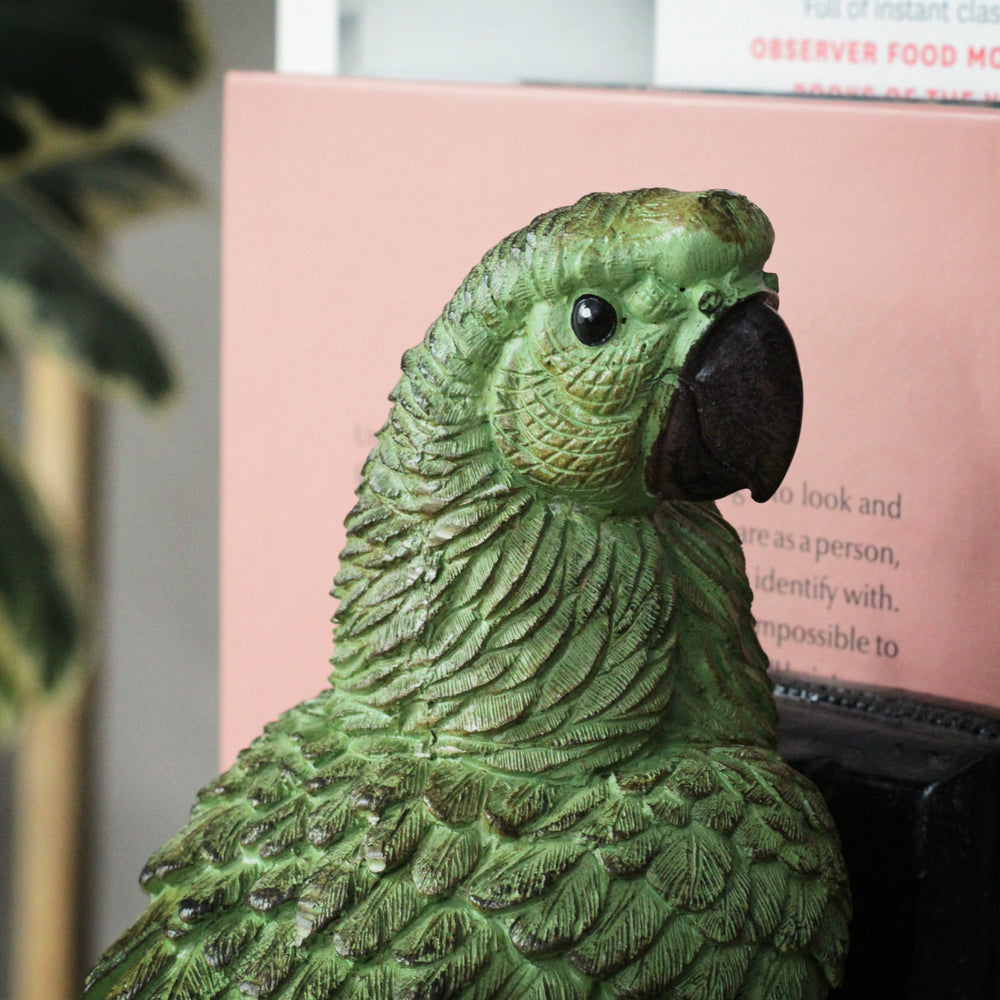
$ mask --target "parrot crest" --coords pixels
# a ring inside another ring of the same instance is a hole
[[[280,716],[199,798],[188,825],[151,858],[141,879],[151,898],[146,912],[102,958],[87,981],[90,1000],[209,1000],[244,996],[284,1000],[655,1000],[819,1000],[841,978],[850,900],[836,832],[817,790],[775,753],[775,714],[738,539],[710,501],[743,486],[763,500],[780,484],[796,445],[803,397],[794,347],[776,311],[775,279],[762,270],[774,236],[761,210],[731,191],[598,193],[539,217],[486,254],[403,364],[390,415],[365,466],[333,592],[338,599],[331,689]]]

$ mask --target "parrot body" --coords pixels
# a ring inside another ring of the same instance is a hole
[[[280,1000],[609,1000],[620,997],[791,1000],[822,998],[841,976],[850,903],[836,832],[818,791],[777,757],[766,659],[756,640],[740,544],[710,499],[746,485],[761,499],[777,488],[794,450],[802,399],[794,350],[773,310],[773,280],[761,270],[773,236],[760,210],[731,192],[682,193],[661,189],[590,197],[541,217],[496,246],[470,274],[421,344],[407,353],[388,420],[366,465],[333,592],[339,598],[331,688],[271,723],[229,771],[201,791],[188,825],[152,857],[141,878],[151,900],[145,914],[103,956],[88,979],[88,998],[198,1000],[244,996]]]

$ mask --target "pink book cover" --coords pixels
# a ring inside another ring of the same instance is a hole
[[[665,186],[688,190],[722,186],[745,193],[768,213],[778,234],[770,266],[781,276],[781,312],[796,338],[807,396],[800,447],[781,491],[763,506],[740,494],[719,504],[744,538],[759,634],[775,668],[1000,706],[1000,281],[1000,115],[981,109],[611,90],[446,85],[235,74],[227,82],[224,166],[221,629],[221,756],[226,765],[271,717],[325,687],[332,645],[330,588],[362,463],[385,416],[403,350],[419,340],[464,276],[488,248],[537,214],[593,191]]]

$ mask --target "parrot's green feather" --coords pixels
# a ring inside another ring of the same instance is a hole
[[[722,1000],[819,1000],[841,976],[850,908],[846,876],[829,813],[815,789],[780,760],[774,749],[775,716],[737,537],[709,501],[660,498],[648,485],[647,457],[656,448],[688,355],[724,309],[770,292],[761,268],[771,247],[771,227],[754,205],[726,191],[689,195],[662,190],[595,196],[543,216],[502,242],[472,271],[419,346],[407,352],[389,418],[365,467],[335,584],[338,608],[331,688],[271,723],[229,771],[200,791],[189,824],[150,859],[141,879],[152,900],[146,913],[102,958],[87,981],[90,999],[463,1000],[610,1000],[623,997]],[[596,349],[574,335],[568,316],[584,294],[614,303],[619,333]]]
[[[493,936],[499,927],[512,950],[502,961],[557,961],[604,984],[605,995],[654,996],[691,973],[691,963],[708,947],[706,982],[726,982],[748,964],[753,941],[772,941],[775,956],[812,954],[823,969],[835,970],[843,955],[843,872],[827,832],[810,820],[817,804],[815,792],[766,749],[674,750],[662,769],[640,760],[583,786],[568,780],[545,785],[486,769],[466,755],[424,761],[420,742],[413,736],[408,765],[390,782],[385,758],[356,752],[372,738],[342,736],[342,752],[331,757],[329,733],[322,734],[322,750],[304,736],[315,703],[282,716],[245,756],[250,774],[238,763],[196,807],[190,830],[203,831],[206,818],[223,809],[232,820],[241,815],[236,803],[248,803],[235,837],[244,849],[240,857],[216,867],[191,849],[192,836],[175,839],[175,857],[161,851],[146,887],[154,887],[155,936],[145,924],[122,947],[146,949],[119,987],[122,996],[152,996],[175,949],[185,946],[187,976],[195,983],[197,969],[224,970],[247,996],[316,996],[318,978],[350,997],[386,981],[399,995],[436,996],[431,981],[471,991],[485,962],[500,961]],[[299,792],[276,804],[266,793],[288,767],[310,774]],[[299,831],[299,839],[268,863],[259,859],[267,830]],[[796,822],[773,824],[777,778],[785,776]],[[295,747],[297,755],[260,767],[266,746]],[[353,964],[389,963],[365,986]],[[404,970],[436,963],[445,965],[424,977]],[[806,878],[800,869],[825,868],[833,877]],[[766,766],[767,781],[757,784],[751,762]],[[177,926],[176,942],[163,937],[161,927]],[[761,804],[736,793],[751,787]],[[828,896],[841,900],[831,917]],[[713,988],[705,996],[738,994]],[[322,975],[312,962],[331,965]]]

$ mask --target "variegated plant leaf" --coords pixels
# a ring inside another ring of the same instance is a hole
[[[0,439],[0,739],[12,728],[24,703],[40,693],[53,690],[73,662],[79,636],[78,614],[59,563],[49,527],[34,492],[20,471],[11,447]]]
[[[161,108],[167,107],[188,91],[203,69],[205,58],[204,36],[192,15],[192,6],[182,0],[143,0],[142,4],[121,0],[1,0],[0,5],[0,182],[46,163],[117,143]]]
[[[191,183],[165,156],[128,138],[153,115],[188,92],[204,70],[207,47],[193,5],[186,0],[0,0],[0,362],[9,359],[14,342],[31,351],[40,346],[63,354],[92,387],[126,386],[140,399],[159,400],[173,383],[169,366],[146,321],[95,266],[89,251],[120,222],[190,197]],[[3,454],[0,543],[0,731],[15,720],[21,703],[33,694],[50,690],[73,663],[77,626],[71,600],[58,581],[56,538],[45,532],[12,454]]]
[[[172,383],[170,367],[147,322],[121,295],[111,290],[106,280],[77,249],[70,245],[56,226],[25,193],[9,185],[0,190],[0,329],[29,347],[44,347],[57,351],[79,367],[92,382],[125,385],[142,398],[155,401],[167,395]]]
[[[54,220],[67,226],[73,236],[79,234],[90,240],[101,240],[122,224],[157,211],[191,203],[197,197],[198,187],[192,176],[161,151],[146,143],[130,142],[75,159],[49,164],[25,175],[19,182],[44,204]]]

